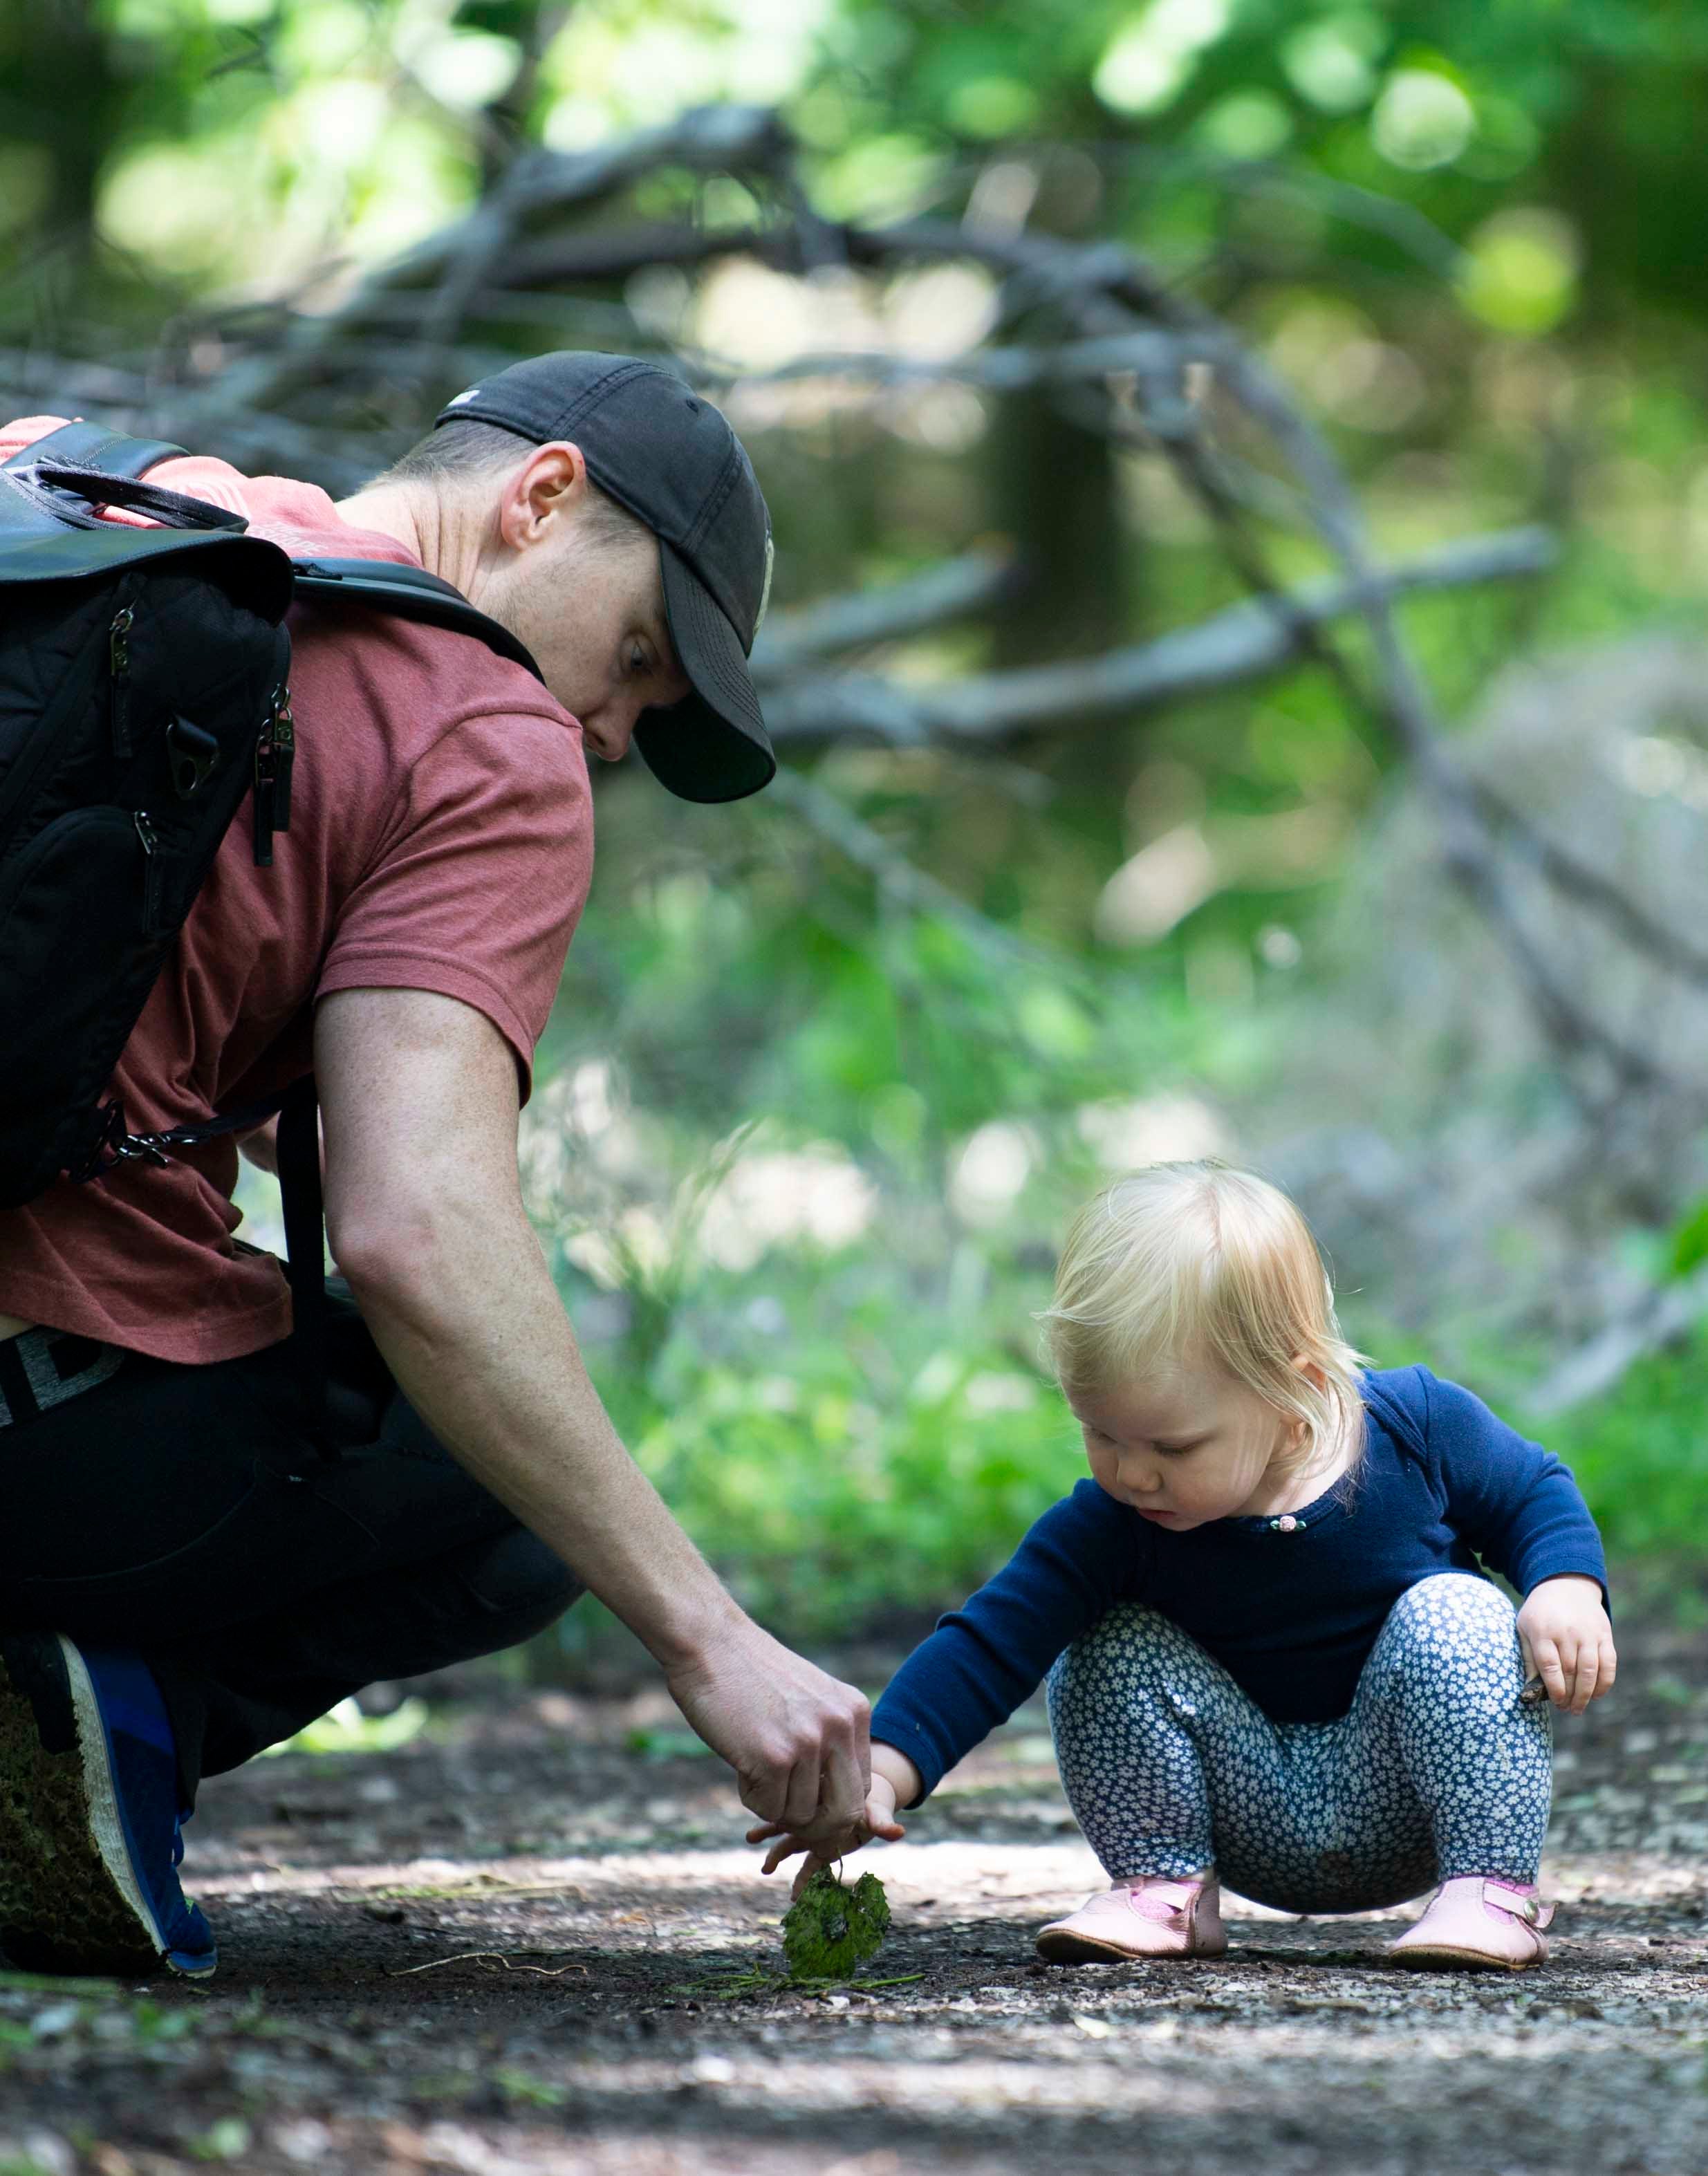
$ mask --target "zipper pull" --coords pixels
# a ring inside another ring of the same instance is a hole
[[[129,716],[129,656],[128,638],[134,620],[134,608],[128,605],[115,615],[109,629],[109,646],[112,746],[117,757],[128,758],[133,753]]]
[[[276,782],[276,763],[273,737],[274,722],[270,715],[263,726],[257,740],[254,754],[253,823],[253,862],[257,868],[272,867]]]
[[[157,934],[160,906],[161,881],[158,835],[149,815],[143,810],[133,811],[133,824],[145,857],[144,894],[144,931],[149,934]]]
[[[296,743],[294,721],[288,684],[281,684],[275,693],[272,722],[272,741],[275,759],[274,826],[280,832],[288,832],[290,827],[292,775]]]
[[[253,865],[263,868],[272,867],[274,832],[289,829],[291,766],[294,759],[295,736],[288,686],[282,683],[274,688],[254,748]]]
[[[281,683],[273,692],[268,712],[257,738],[254,758],[253,860],[255,867],[272,867],[274,832],[289,830],[291,775],[295,749],[294,722],[288,686]]]

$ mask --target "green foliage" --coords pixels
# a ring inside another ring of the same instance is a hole
[[[425,1701],[411,1696],[384,1716],[366,1716],[354,1697],[340,1701],[331,1711],[290,1738],[264,1749],[269,1756],[292,1752],[320,1754],[342,1754],[392,1750],[409,1743],[426,1727],[429,1712]]]
[[[655,1727],[636,1727],[625,1733],[624,1749],[652,1763],[688,1758],[713,1758],[710,1749],[694,1733],[686,1730]]]
[[[1708,1422],[1705,1422],[1703,1386],[1708,1363],[1708,1327],[1700,1327],[1687,1343],[1638,1362],[1613,1393],[1539,1425],[1533,1431],[1571,1466],[1602,1526],[1611,1556],[1630,1559],[1648,1555],[1673,1561],[1699,1580],[1708,1561]]]
[[[1543,514],[1563,528],[1567,552],[1549,587],[1411,600],[1405,624],[1447,710],[1467,707],[1512,655],[1696,617],[1708,547],[1708,307],[1695,275],[1708,172],[1708,14],[1642,0],[1556,0],[1542,12],[1473,0],[823,0],[759,11],[747,0],[473,0],[425,12],[411,0],[20,0],[0,18],[0,337],[19,353],[145,359],[175,313],[244,315],[302,276],[388,255],[465,208],[516,143],[576,149],[703,99],[777,100],[804,146],[808,188],[832,216],[919,209],[1139,246],[1229,321],[1302,399],[1351,473],[1387,554]],[[813,773],[893,851],[988,918],[987,934],[911,910],[770,803],[686,810],[629,775],[601,780],[599,876],[536,1074],[556,1159],[529,1202],[603,1392],[641,1461],[748,1602],[795,1636],[826,1636],[964,1593],[1082,1470],[1075,1434],[1038,1363],[1033,1326],[1065,1215],[1145,1134],[1119,1114],[1251,1091],[1288,1032],[1291,977],[1312,971],[1314,922],[1396,758],[1335,675],[1314,666],[1264,686],[992,752],[831,750]],[[1240,592],[1221,541],[1153,454],[1099,460],[1056,530],[1053,423],[962,389],[947,436],[903,397],[749,434],[776,518],[779,603],[897,578],[993,533],[1056,567],[1051,610],[1096,584],[1117,639],[1138,641],[1206,615]],[[1696,1548],[1705,1484],[1692,1348],[1640,1368],[1614,1397],[1542,1432],[1571,1455],[1618,1549]],[[719,1235],[730,1186],[765,1156],[801,1192],[806,1157],[841,1161],[874,1205],[859,1227],[827,1236],[798,1216],[739,1250]],[[1123,938],[1100,912],[1111,878],[1161,837],[1196,832],[1211,877],[1170,919]],[[1015,660],[1050,633],[1019,608],[885,651],[875,662],[923,678]],[[889,324],[920,298],[915,270],[791,289],[805,338],[844,346],[847,323]],[[734,177],[654,174],[617,215],[719,227],[752,219],[757,199]],[[653,336],[639,287],[565,298],[553,337],[634,346]],[[1708,1260],[1706,1204],[1638,1238],[1675,1278]],[[417,1727],[407,1712],[314,1724],[300,1747],[354,1751]],[[608,1121],[553,1118],[552,1096],[595,1069],[612,1085]],[[350,435],[424,422],[409,386],[378,389]],[[1320,554],[1264,515],[1261,536],[1284,578],[1319,574]],[[989,289],[1004,339],[1055,336],[1047,308]],[[685,341],[722,353],[698,285],[672,302]],[[967,1173],[993,1129],[1016,1183],[980,1198]],[[1231,478],[1265,506],[1264,450],[1234,443]],[[539,324],[470,322],[470,336],[527,344]],[[1407,1321],[1407,1346],[1431,1357],[1430,1324]]]
[[[851,1885],[845,1884],[833,1869],[821,1868],[812,1875],[782,1922],[783,1949],[791,1981],[846,1980],[880,1950],[891,1920],[884,1886],[874,1874],[864,1873]]]
[[[562,2106],[570,2097],[570,2088],[553,2081],[538,2078],[515,2067],[501,2065],[492,2071],[493,2082],[507,2100],[525,2107],[552,2109]]]
[[[989,1295],[986,1260],[967,1249],[959,1258],[967,1289],[955,1292],[955,1259],[910,1270],[880,1246],[853,1262],[771,1261],[761,1274],[699,1289],[648,1377],[638,1384],[613,1354],[592,1353],[596,1376],[639,1461],[751,1607],[801,1635],[824,1636],[897,1609],[924,1609],[982,1578],[1036,1515],[1084,1471],[1076,1433],[1026,1347],[1025,1302],[1042,1305],[1047,1287],[1004,1277],[1001,1298]],[[1021,1357],[993,1336],[997,1315],[1007,1314]]]
[[[204,2162],[232,2162],[248,2152],[253,2135],[250,2124],[240,2119],[228,2116],[215,2121],[204,2134],[189,2141],[189,2150],[193,2158]]]
[[[1686,1278],[1708,1258],[1708,1198],[1695,1203],[1673,1229],[1667,1274],[1673,1280]]]

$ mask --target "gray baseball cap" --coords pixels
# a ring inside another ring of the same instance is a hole
[[[672,643],[692,691],[677,704],[642,712],[634,737],[650,770],[672,794],[702,803],[735,800],[762,789],[777,769],[747,663],[769,599],[774,553],[768,512],[748,455],[723,415],[671,372],[639,358],[564,350],[521,362],[479,382],[449,402],[434,426],[466,419],[505,429],[536,445],[561,439],[579,445],[594,482],[658,536],[665,606]]]

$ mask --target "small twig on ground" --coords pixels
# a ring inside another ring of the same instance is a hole
[[[588,1967],[574,1964],[556,1968],[548,1968],[519,1961],[525,1956],[560,1954],[551,1950],[510,1953],[484,1951],[460,1953],[431,1960],[419,1965],[389,1970],[385,1975],[389,1977],[402,1977],[430,1971],[446,1966],[472,1961],[496,1964],[503,1967],[553,1978],[573,1973],[587,1976]]]

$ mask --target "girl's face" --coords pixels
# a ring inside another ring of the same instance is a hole
[[[1166,1530],[1180,1531],[1224,1517],[1266,1514],[1285,1477],[1270,1477],[1276,1460],[1297,1448],[1301,1427],[1220,1368],[1182,1366],[1170,1373],[1096,1392],[1076,1391],[1069,1402],[1081,1424],[1092,1476],[1107,1493]]]

